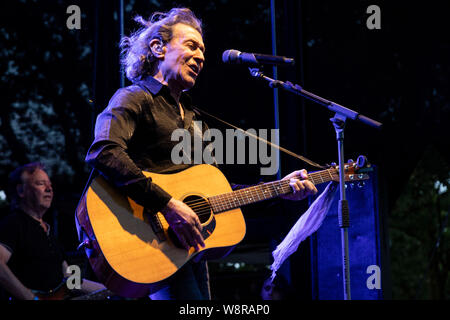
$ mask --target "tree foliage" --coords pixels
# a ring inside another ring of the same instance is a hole
[[[1,15],[0,41],[2,45],[0,49],[0,84],[0,93],[3,98],[0,114],[0,151],[2,155],[0,168],[1,188],[5,189],[7,174],[18,165],[33,161],[40,161],[46,165],[51,175],[68,186],[76,182],[76,174],[87,171],[82,160],[88,144],[91,113],[89,103],[91,81],[90,69],[92,53],[90,39],[75,31],[66,29],[67,5],[64,1],[13,1],[2,3]]]
[[[450,295],[449,279],[450,261],[450,231],[448,218],[450,213],[450,168],[447,163],[434,148],[428,148],[424,153],[422,158],[413,172],[406,186],[391,213],[390,221],[392,277],[394,298],[409,299],[448,299]]]

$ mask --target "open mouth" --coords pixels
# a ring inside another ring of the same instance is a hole
[[[197,76],[199,72],[199,68],[195,65],[189,65],[189,67],[193,72],[196,76]]]

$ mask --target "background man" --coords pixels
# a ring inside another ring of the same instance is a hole
[[[50,232],[50,225],[43,220],[45,214],[51,206],[53,195],[52,184],[42,164],[38,163],[30,163],[18,168],[9,175],[9,192],[11,199],[11,214],[0,221],[0,286],[16,299],[24,299],[28,300],[37,299],[35,292],[40,291],[47,292],[63,284],[65,287],[64,278],[70,275],[66,274],[68,265],[64,257],[64,253]],[[104,289],[103,285],[87,280],[83,280],[81,287],[82,292],[90,292]]]

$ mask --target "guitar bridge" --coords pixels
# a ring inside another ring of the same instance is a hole
[[[158,238],[159,241],[164,241],[167,239],[166,238],[163,227],[158,217],[157,213],[152,212],[146,208],[144,210],[144,216],[145,222],[147,222],[152,227],[153,231]]]

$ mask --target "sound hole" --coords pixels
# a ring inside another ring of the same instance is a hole
[[[200,196],[192,195],[187,197],[182,201],[186,204],[196,213],[199,218],[199,219],[202,224],[206,222],[210,217],[212,213],[211,207],[208,201]]]

